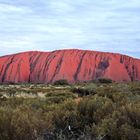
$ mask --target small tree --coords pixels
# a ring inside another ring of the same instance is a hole
[[[112,83],[113,81],[111,79],[107,78],[100,78],[98,79],[99,83]]]
[[[54,85],[69,85],[68,81],[64,79],[60,79],[62,80],[58,80],[54,82]]]

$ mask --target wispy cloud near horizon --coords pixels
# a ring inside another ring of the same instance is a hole
[[[126,3],[126,0],[108,0],[104,1],[98,0],[78,0],[74,1],[66,0],[46,0],[48,1],[42,0],[39,1],[35,0],[23,0],[12,0],[14,1],[6,0],[0,0],[0,55],[4,55],[24,51],[38,50],[43,51],[49,51],[53,50],[74,48],[77,49],[88,49],[92,50],[112,52],[121,53],[129,55],[140,58],[140,30],[139,26],[140,22],[140,0],[128,0]]]

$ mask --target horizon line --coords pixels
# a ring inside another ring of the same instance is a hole
[[[4,55],[0,55],[0,59],[2,57],[4,57],[12,55],[16,55],[24,53],[38,52],[43,53],[51,53],[57,51],[85,51],[92,52],[105,53],[110,54],[121,55],[133,58],[133,59],[137,59],[140,60],[140,58],[135,57],[127,54],[115,52],[103,51],[94,50],[88,49],[79,49],[75,48],[77,49],[73,48],[68,48],[64,49],[56,49],[51,51],[39,50],[24,51],[16,52],[17,53],[12,53]]]

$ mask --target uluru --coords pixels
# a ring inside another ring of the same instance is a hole
[[[36,51],[26,52],[10,55],[0,57],[0,83],[52,83],[57,80],[64,79],[65,79],[72,83],[77,82],[81,82],[86,81],[95,80],[99,78],[108,78],[118,82],[125,81],[131,81],[140,80],[140,60],[124,55],[112,53],[101,52],[84,50],[70,49],[68,50],[60,50],[49,52],[40,52]]]

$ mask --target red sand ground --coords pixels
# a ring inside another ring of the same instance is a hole
[[[66,79],[70,82],[85,81],[96,79],[103,77],[110,78],[113,80],[118,81],[123,81],[140,80],[140,61],[139,59],[135,59],[124,55],[109,53],[97,52],[93,51],[75,50],[58,50],[60,51],[46,52],[28,52],[11,55],[0,57],[0,83],[5,83],[9,82],[16,83],[26,82],[33,83],[48,83],[53,82],[60,79]]]

